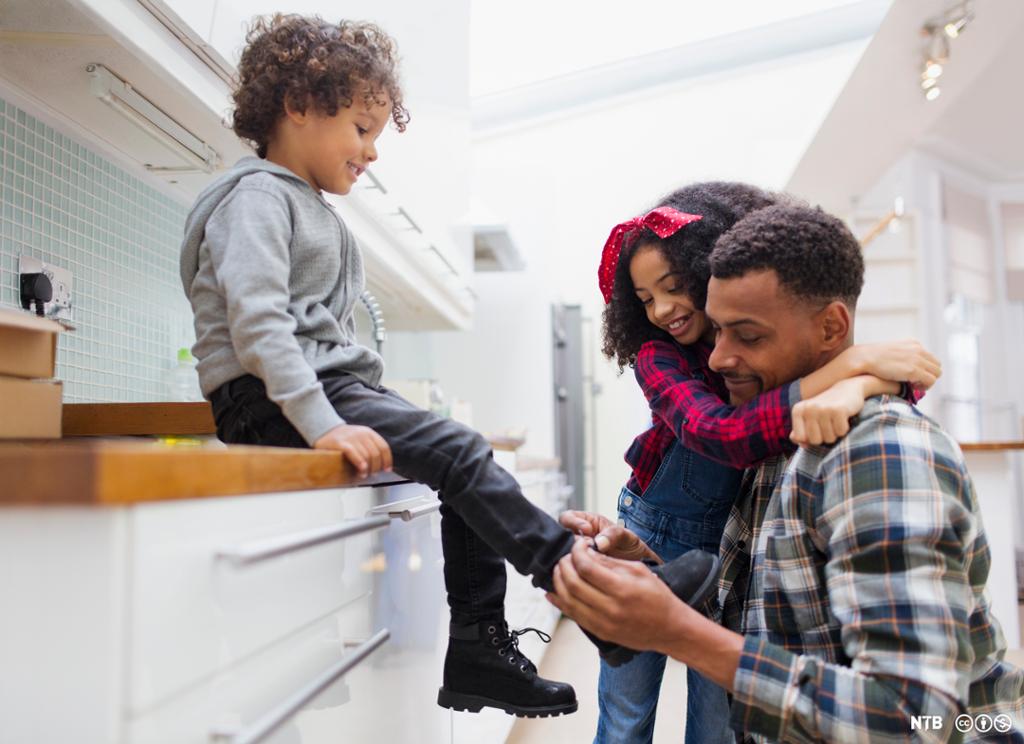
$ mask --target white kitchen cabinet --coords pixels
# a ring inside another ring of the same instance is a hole
[[[0,614],[0,742],[14,744],[153,742],[205,744],[216,727],[244,730],[297,690],[398,618],[395,637],[401,640],[405,612],[432,632],[426,648],[437,676],[435,650],[446,611],[440,573],[436,510],[399,527],[394,535],[387,515],[368,518],[383,523],[377,530],[285,551],[251,565],[235,566],[217,554],[266,545],[268,540],[296,543],[295,537],[345,521],[363,523],[375,502],[410,496],[408,491],[363,488],[138,504],[124,507],[0,507],[0,590],[5,598],[5,611]],[[420,594],[429,607],[391,591],[412,570],[429,578]],[[419,713],[448,721],[434,705],[432,688],[403,691],[423,700]],[[409,550],[400,537],[414,535],[425,558],[419,565],[389,557]],[[317,711],[344,698],[340,681],[308,704]]]
[[[214,15],[220,0],[141,0],[142,4],[148,7],[154,14],[164,16],[174,25],[181,30],[187,29],[193,32],[197,38],[208,40],[214,21]]]
[[[361,520],[374,502],[371,489],[353,489],[345,491],[301,492],[267,498],[253,497],[139,505],[133,509],[129,550],[131,638],[129,710],[141,710],[206,676],[224,669],[299,628],[372,591],[374,576],[362,566],[373,550],[373,530],[242,566],[226,557],[226,553],[269,539],[307,534],[311,531]]]
[[[210,44],[232,67],[237,66],[245,41],[245,36],[254,16],[251,10],[246,7],[245,0],[216,0],[214,5],[207,39]]]
[[[470,2],[458,0],[441,3],[409,3],[404,0],[354,0],[337,11],[350,18],[370,20],[382,26],[397,42],[400,56],[403,91],[412,118],[406,131],[400,134],[389,128],[378,141],[379,159],[373,170],[389,188],[393,188],[405,207],[456,271],[465,277],[472,274],[472,237],[469,222],[472,156],[469,87],[469,40]]]
[[[357,603],[299,630],[285,640],[268,646],[265,650],[167,700],[164,704],[128,717],[125,722],[124,741],[136,744],[162,744],[168,742],[187,744],[205,744],[211,741],[230,741],[232,736],[243,734],[276,708],[344,658],[354,645],[372,636],[368,628],[370,617],[364,604]],[[349,683],[344,676],[318,696],[302,705],[298,712],[280,725],[265,741],[278,743],[300,741],[296,728],[302,726],[304,718],[316,712],[347,704],[350,698]],[[328,738],[303,736],[303,742],[327,742]],[[333,731],[334,741],[338,738],[338,731]]]
[[[435,703],[447,630],[438,530],[438,514],[408,522],[397,522],[377,536],[363,564],[374,580],[374,589],[257,652],[152,709],[134,712],[127,718],[124,741],[134,744],[207,744],[212,731],[245,733],[263,717],[385,626],[390,639],[353,669],[305,705],[266,741],[274,743],[335,744],[338,740],[360,742],[450,742],[451,715]]]
[[[127,571],[120,549],[128,535],[123,512],[71,507],[49,508],[12,507],[0,509],[0,595],[5,599],[0,617],[0,744],[48,744],[52,742],[80,742],[84,744],[107,744],[120,741],[121,713],[118,703],[127,686],[123,673],[126,657],[125,618]]]
[[[0,507],[0,596],[5,597],[0,632],[0,744],[209,744],[253,731],[267,716],[386,630],[388,638],[348,672],[306,700],[265,740],[274,744],[334,744],[340,740],[473,744],[503,741],[515,719],[493,710],[479,715],[452,712],[435,705],[447,641],[448,610],[444,590],[439,517],[433,492],[417,483],[382,488],[354,488],[141,503],[117,507]],[[512,628],[530,625],[551,632],[558,615],[529,580],[510,569],[506,613]],[[281,543],[311,542],[310,532],[368,518],[384,523],[359,535],[283,550]],[[411,500],[427,508],[411,510],[409,521],[377,515],[380,504]],[[551,509],[549,479],[523,478],[527,495]],[[539,662],[544,646],[531,635],[522,639],[523,651]],[[260,550],[275,556],[243,566],[238,562]]]

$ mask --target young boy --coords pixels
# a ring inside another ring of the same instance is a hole
[[[362,262],[354,237],[320,193],[347,194],[366,167],[377,159],[375,141],[390,119],[401,132],[409,119],[397,80],[395,46],[377,26],[289,15],[258,20],[239,63],[239,85],[235,94],[234,131],[255,145],[258,157],[246,157],[200,194],[187,220],[181,258],[182,280],[194,312],[197,341],[194,349],[203,393],[212,402],[219,437],[226,442],[338,449],[364,475],[389,468],[440,492],[445,581],[451,613],[450,637],[438,703],[446,707],[477,711],[486,704],[519,715],[556,715],[577,710],[573,687],[538,677],[534,665],[517,650],[519,630],[510,633],[504,621],[505,559],[550,591],[555,564],[572,549],[573,535],[524,498],[514,478],[494,463],[488,444],[471,429],[421,410],[380,385],[382,359],[356,342],[352,310],[365,286]],[[686,579],[700,587],[711,569],[703,563],[702,574]]]

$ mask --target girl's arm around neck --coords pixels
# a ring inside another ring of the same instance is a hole
[[[665,424],[684,445],[711,459],[736,468],[749,467],[768,457],[791,451],[793,446],[789,439],[791,427],[791,406],[800,400],[799,382],[769,391],[741,406],[733,406],[723,401],[711,384],[704,379],[705,373],[692,367],[691,360],[672,343],[659,341],[645,343],[638,354],[635,374],[654,416]]]

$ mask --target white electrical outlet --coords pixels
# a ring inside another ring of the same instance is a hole
[[[29,256],[19,256],[19,274],[40,273],[45,274],[52,284],[53,292],[51,301],[44,304],[45,316],[52,319],[69,322],[73,320],[72,296],[73,280],[71,272],[64,268],[49,264]]]

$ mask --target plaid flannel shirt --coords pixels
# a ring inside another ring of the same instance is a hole
[[[791,409],[800,399],[799,381],[764,393],[743,406],[736,407],[724,402],[729,396],[721,377],[709,369],[708,362],[713,346],[701,343],[686,347],[665,341],[648,341],[638,352],[635,368],[635,376],[649,403],[652,413],[652,426],[636,438],[624,456],[633,472],[627,488],[641,495],[652,480],[668,449],[678,439],[687,447],[723,464],[739,468],[749,467],[770,456],[790,451]]]
[[[1010,732],[967,733],[961,741],[1024,742],[1024,672],[1003,661],[1006,643],[984,591],[990,555],[973,488],[958,446],[933,422],[898,397],[886,396],[869,400],[848,436],[832,447],[803,448],[788,461],[777,457],[748,473],[723,535],[719,597],[723,625],[747,635],[734,681],[732,724],[745,741],[824,742],[961,742],[954,720],[958,714],[1006,714],[1012,726]],[[940,716],[943,728],[912,728],[911,716]]]

